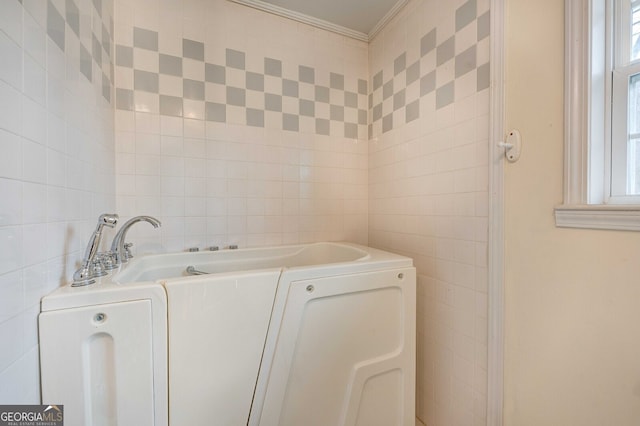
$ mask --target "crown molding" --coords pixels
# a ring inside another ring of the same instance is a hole
[[[345,27],[320,19],[259,0],[229,0],[229,1],[259,10],[303,23],[348,37],[361,41],[368,42],[372,40],[375,36],[408,2],[408,0],[399,0],[375,26],[368,34]]]
[[[385,27],[402,8],[407,4],[409,0],[398,0],[390,10],[378,22],[372,29],[368,34],[368,42],[372,41],[375,36]]]

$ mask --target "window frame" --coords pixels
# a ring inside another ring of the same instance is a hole
[[[640,206],[635,199],[632,204],[618,203],[611,199],[611,134],[606,130],[611,128],[611,103],[606,101],[611,95],[607,88],[612,88],[612,73],[606,71],[612,69],[613,51],[605,41],[612,26],[606,24],[612,13],[611,1],[601,0],[565,0],[565,136],[564,203],[555,208],[556,227],[626,230],[640,231]]]

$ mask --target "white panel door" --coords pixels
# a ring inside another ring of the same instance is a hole
[[[169,310],[169,375],[170,423],[177,426],[190,425],[242,426],[247,423],[280,273],[280,269],[260,272],[209,275],[173,280],[166,283]]]
[[[106,426],[110,425],[135,426],[154,426],[154,396],[152,320],[151,300],[139,300],[46,312],[40,314],[39,321],[41,374],[42,380],[42,403],[64,405],[65,426]],[[158,383],[165,383],[167,378],[157,378]]]
[[[264,406],[258,395],[250,424],[264,426],[357,426],[413,426],[415,420],[415,268],[400,269],[291,282],[264,398]]]

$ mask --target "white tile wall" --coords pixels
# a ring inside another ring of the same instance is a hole
[[[79,61],[69,48],[65,54],[47,35],[47,1],[0,1],[0,55],[3,59],[0,69],[0,197],[0,321],[0,403],[40,403],[37,322],[41,297],[68,280],[82,256],[84,248],[98,215],[115,207],[114,161],[114,114],[110,105],[102,96],[102,78],[91,83],[79,73]],[[102,21],[95,11],[92,0],[75,0],[83,19],[101,25]],[[103,19],[108,24],[114,7],[110,1],[103,1],[104,10]],[[67,40],[71,45],[76,37],[67,25]],[[94,61],[93,72],[97,76],[100,70]]]
[[[345,240],[367,244],[367,192],[367,141],[316,135],[315,128],[305,128],[301,119],[299,132],[282,130],[282,119],[272,123],[265,113],[265,127],[251,127],[232,123],[245,121],[244,109],[227,108],[227,123],[205,121],[195,107],[203,102],[184,103],[185,118],[160,115],[153,95],[139,103],[150,105],[148,112],[116,110],[117,206],[122,216],[146,214],[159,218],[163,225],[158,230],[142,225],[133,228],[130,234],[138,253],[162,250],[183,250],[189,247],[227,246],[233,244],[244,247],[332,240]],[[283,74],[297,80],[299,65],[315,67],[316,84],[328,86],[329,72],[343,73],[349,83],[367,79],[367,57],[366,44],[226,1],[178,1],[138,0],[116,2],[116,42],[126,46],[133,46],[133,25],[158,32],[159,52],[183,57],[182,37],[205,43],[205,61],[224,64],[226,48],[244,52],[247,70],[263,70],[265,56],[282,60]],[[157,69],[157,53],[152,51],[147,59],[136,47],[134,57],[137,69],[149,60],[149,70]],[[183,76],[203,81],[202,66],[190,69],[193,60],[183,59]],[[131,82],[124,76],[126,69],[119,67],[115,86],[131,90]],[[244,78],[233,83],[234,73],[227,72],[227,84],[245,87]],[[298,111],[297,99],[283,97],[283,109],[290,100]],[[252,102],[253,92],[247,91],[247,103]]]
[[[418,271],[418,338],[417,415],[427,426],[486,425],[487,351],[487,279],[488,149],[489,95],[487,89],[478,91],[474,71],[473,78],[463,77],[456,79],[454,103],[436,110],[433,92],[420,98],[420,118],[406,124],[393,115],[394,129],[384,133],[374,125],[369,154],[369,245],[412,256]],[[436,27],[437,43],[456,35],[456,51],[477,42],[475,23],[455,32],[455,12],[466,0],[447,2],[432,0],[412,0],[396,18],[374,39],[369,48],[370,81],[380,69],[385,76],[394,76],[394,60],[406,51],[408,64],[420,58],[420,38]],[[436,67],[433,54],[421,58],[422,72],[435,68],[437,86],[452,80],[454,68],[451,60]],[[488,62],[488,38],[477,43],[477,65]],[[489,11],[488,0],[476,0],[477,16]],[[419,99],[419,84],[407,88],[406,99]],[[405,87],[394,80],[394,93]]]

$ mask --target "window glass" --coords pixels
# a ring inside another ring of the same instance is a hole
[[[627,195],[634,195],[640,194],[640,74],[636,74],[630,77],[629,88],[628,122],[629,126],[627,159],[628,174],[627,187]]]
[[[631,45],[631,60],[632,62],[640,59],[640,1],[632,1],[631,4]]]

